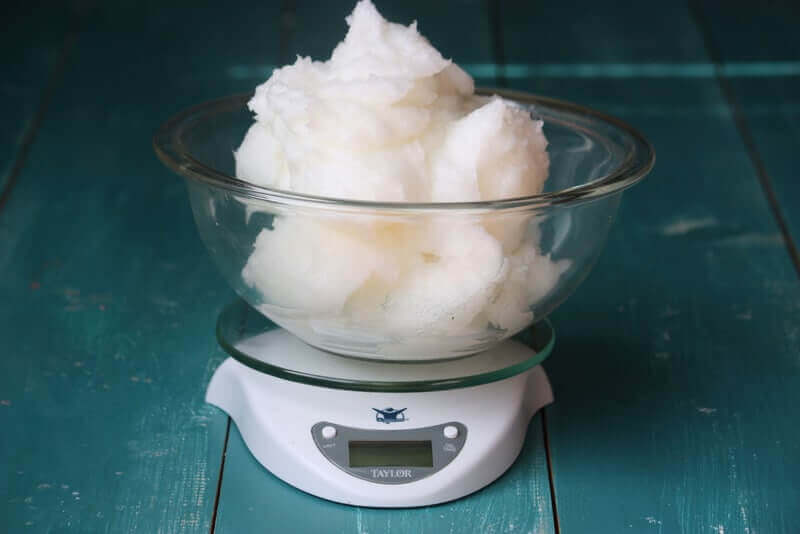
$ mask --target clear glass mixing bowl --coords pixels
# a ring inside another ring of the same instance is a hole
[[[544,193],[530,197],[467,203],[388,203],[323,198],[252,185],[234,177],[234,153],[254,119],[245,105],[250,95],[237,95],[205,103],[175,115],[160,128],[154,138],[155,151],[166,165],[186,179],[193,213],[200,234],[218,268],[237,293],[255,309],[311,345],[338,354],[381,360],[432,360],[454,358],[483,351],[547,316],[575,290],[598,258],[617,211],[623,190],[645,177],[654,163],[654,150],[640,133],[617,119],[571,103],[521,93],[495,92],[528,108],[544,122],[551,168]]]

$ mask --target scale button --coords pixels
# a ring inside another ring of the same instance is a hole
[[[443,431],[444,435],[447,439],[454,439],[458,437],[459,431],[457,427],[455,426],[449,425],[445,427],[444,427]]]
[[[326,439],[332,439],[336,436],[337,432],[336,428],[332,426],[326,426],[322,428],[321,433],[323,438]]]

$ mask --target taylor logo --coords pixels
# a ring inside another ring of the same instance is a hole
[[[371,408],[376,412],[376,421],[388,424],[393,423],[406,421],[405,412],[407,408],[400,409],[396,409],[389,407],[382,409]]]
[[[378,469],[374,468],[370,470],[372,478],[386,478],[395,479],[412,478],[412,473],[410,469]]]

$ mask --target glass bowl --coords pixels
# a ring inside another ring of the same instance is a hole
[[[543,120],[551,165],[544,193],[530,197],[476,202],[432,203],[392,203],[325,198],[257,186],[234,177],[234,153],[254,119],[246,105],[250,95],[236,95],[205,103],[180,113],[163,124],[154,137],[154,148],[163,163],[186,179],[196,226],[211,256],[230,285],[250,306],[312,346],[339,354],[370,359],[408,361],[451,359],[483,351],[547,316],[572,293],[589,272],[601,252],[625,189],[642,179],[654,165],[654,150],[641,134],[621,121],[575,104],[517,92],[492,91],[529,109],[534,116]]]

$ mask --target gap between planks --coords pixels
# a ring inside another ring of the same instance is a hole
[[[215,534],[218,511],[222,488],[223,478],[229,440],[230,430],[232,421],[231,417],[227,415],[226,427],[221,456],[216,489],[213,507],[209,534]],[[246,313],[241,317],[238,329],[239,336],[243,335],[247,322],[248,312],[244,312]]]
[[[743,142],[774,217],[782,235],[785,246],[796,271],[800,278],[800,254],[791,234],[770,177],[741,107],[737,99],[733,88],[722,67],[722,55],[713,39],[711,24],[703,12],[698,0],[689,0],[689,10],[702,37],[707,52],[714,65],[715,76],[732,116],[734,123]]]
[[[54,96],[66,69],[67,62],[76,41],[75,22],[74,15],[68,25],[67,31],[60,49],[58,58],[51,71],[40,98],[39,104],[32,119],[25,128],[17,155],[5,181],[5,185],[0,193],[0,213],[9,199],[27,158],[30,148],[35,140],[37,132],[42,124],[48,108]]]
[[[291,46],[291,42],[297,22],[295,0],[284,0],[281,2],[280,15],[279,58],[281,65],[289,64]],[[220,464],[209,534],[215,534],[219,506],[221,495],[225,464],[232,420],[230,416],[227,416],[226,428]],[[240,328],[240,334],[245,330],[247,315],[242,317]]]
[[[210,526],[210,534],[214,534],[215,533],[218,510],[221,493],[223,477],[229,439],[231,424],[231,420],[230,416],[227,416],[226,428],[222,452],[221,457],[218,477],[214,502]]]
[[[555,534],[560,534],[560,526],[557,505],[552,457],[551,452],[549,436],[547,426],[547,406],[541,409],[541,421],[546,460],[549,487],[550,491],[553,520]]]
[[[496,85],[501,88],[505,88],[508,84],[505,72],[505,62],[504,37],[502,29],[502,11],[501,2],[497,2],[492,0],[487,0],[486,7],[492,37],[492,41],[494,64],[494,70],[493,75]]]
[[[495,83],[499,87],[504,88],[508,86],[506,74],[506,63],[504,45],[504,37],[502,29],[502,11],[501,2],[496,2],[492,0],[487,0],[485,6],[489,21],[492,38]],[[555,534],[560,534],[560,528],[555,489],[553,465],[547,423],[547,407],[541,409],[541,421],[546,460],[549,489]]]

